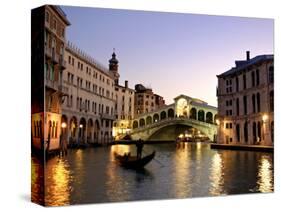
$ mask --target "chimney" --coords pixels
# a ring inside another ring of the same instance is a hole
[[[250,60],[250,51],[246,51],[246,57],[247,61]]]
[[[128,82],[129,81],[125,80],[125,88],[128,88]]]

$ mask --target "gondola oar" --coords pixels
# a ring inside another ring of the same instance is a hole
[[[165,165],[158,160],[154,158],[152,159],[154,160],[160,164],[162,166],[160,167],[165,167]],[[145,154],[148,154],[146,151],[142,150]]]

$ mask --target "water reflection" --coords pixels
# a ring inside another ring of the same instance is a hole
[[[32,193],[31,198],[32,202],[36,202],[41,204],[44,205],[44,169],[43,162],[33,157],[32,156],[31,167],[31,189]]]
[[[174,178],[173,182],[174,186],[173,187],[173,191],[175,195],[176,198],[183,198],[190,194],[191,182],[191,177],[189,171],[190,171],[189,166],[191,161],[189,160],[190,158],[189,152],[188,148],[191,147],[186,144],[188,143],[183,143],[176,149],[176,153],[174,156],[174,160],[173,164],[174,168],[173,170],[174,174],[173,178]]]
[[[273,190],[273,165],[272,161],[267,155],[263,155],[260,160],[258,174],[258,181],[257,183],[258,191],[263,192],[272,192]]]
[[[46,205],[51,206],[62,205],[66,205],[70,204],[70,193],[72,188],[70,184],[70,179],[71,181],[69,167],[67,160],[59,158],[60,159],[55,158],[47,162],[49,163],[46,169],[45,178],[46,176]]]
[[[144,150],[146,154],[156,150],[156,160],[151,161],[143,171],[137,171],[125,169],[119,166],[114,159],[114,152],[121,154],[128,152],[136,153],[136,149],[135,145],[118,145],[93,149],[75,150],[70,150],[65,158],[60,158],[56,157],[49,160],[46,164],[44,181],[44,170],[42,164],[35,158],[32,159],[32,200],[44,202],[43,194],[45,194],[46,205],[64,205],[82,203],[93,203],[158,199],[195,197],[260,192],[269,192],[273,191],[274,182],[273,175],[273,154],[257,152],[238,151],[216,150],[210,149],[209,144],[199,143],[185,143],[180,146],[176,146],[172,144],[150,145],[145,145]],[[45,183],[46,187],[45,191],[41,185]]]
[[[212,158],[211,170],[210,177],[210,194],[213,195],[220,195],[224,193],[223,188],[224,183],[223,172],[223,165],[221,156],[219,153],[215,153]]]

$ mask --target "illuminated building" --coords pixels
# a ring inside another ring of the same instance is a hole
[[[112,74],[114,78],[115,85],[115,118],[113,130],[113,136],[115,140],[118,140],[123,138],[131,129],[131,122],[133,118],[134,114],[134,99],[135,91],[128,86],[128,82],[126,79],[125,84],[124,86],[123,86],[119,84],[119,78],[118,65],[119,61],[117,60],[115,52],[113,52],[112,57],[109,61],[109,70]]]
[[[263,145],[268,146],[272,146],[274,141],[274,86],[273,82],[274,78],[274,67],[273,63],[274,57],[273,55],[260,55],[251,59],[249,50],[247,54],[246,60],[235,61],[236,66],[225,72],[217,76],[218,80],[217,96],[218,98],[218,143],[227,144]]]
[[[142,114],[151,112],[165,106],[165,102],[163,98],[163,97],[153,93],[152,89],[146,87],[141,84],[136,84],[138,85],[135,85],[135,109],[135,116],[138,116]]]
[[[70,24],[60,7],[46,5],[33,10],[32,11],[32,31],[31,35],[32,39],[32,84],[32,98],[31,102],[32,108],[32,144],[34,148],[50,151],[59,149],[60,132],[61,126],[61,103],[64,92],[62,81],[62,74],[65,68],[64,54],[65,48],[65,29]]]
[[[94,59],[71,43],[67,44],[65,58],[67,62],[66,69],[63,75],[63,83],[67,90],[67,95],[63,102],[62,121],[67,123],[66,138],[71,143],[108,143],[112,138],[112,130],[113,122],[115,119],[115,113],[114,109],[115,105],[115,79],[113,74],[111,71],[100,64]]]

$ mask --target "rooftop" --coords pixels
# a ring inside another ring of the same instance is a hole
[[[92,65],[99,70],[107,75],[111,76],[109,69],[107,68],[91,56],[86,53],[74,44],[69,41],[68,41],[66,46],[66,50],[70,51],[83,60]]]
[[[232,75],[240,71],[260,62],[271,60],[273,60],[274,56],[275,55],[270,54],[268,55],[259,55],[251,59],[245,60],[234,61],[236,66],[231,68],[231,69],[219,75],[216,76],[219,77],[224,77]]]
[[[51,9],[52,7],[62,19],[66,24],[66,25],[70,25],[71,24],[67,18],[67,16],[63,10],[62,10],[60,6],[54,5],[50,5]]]

